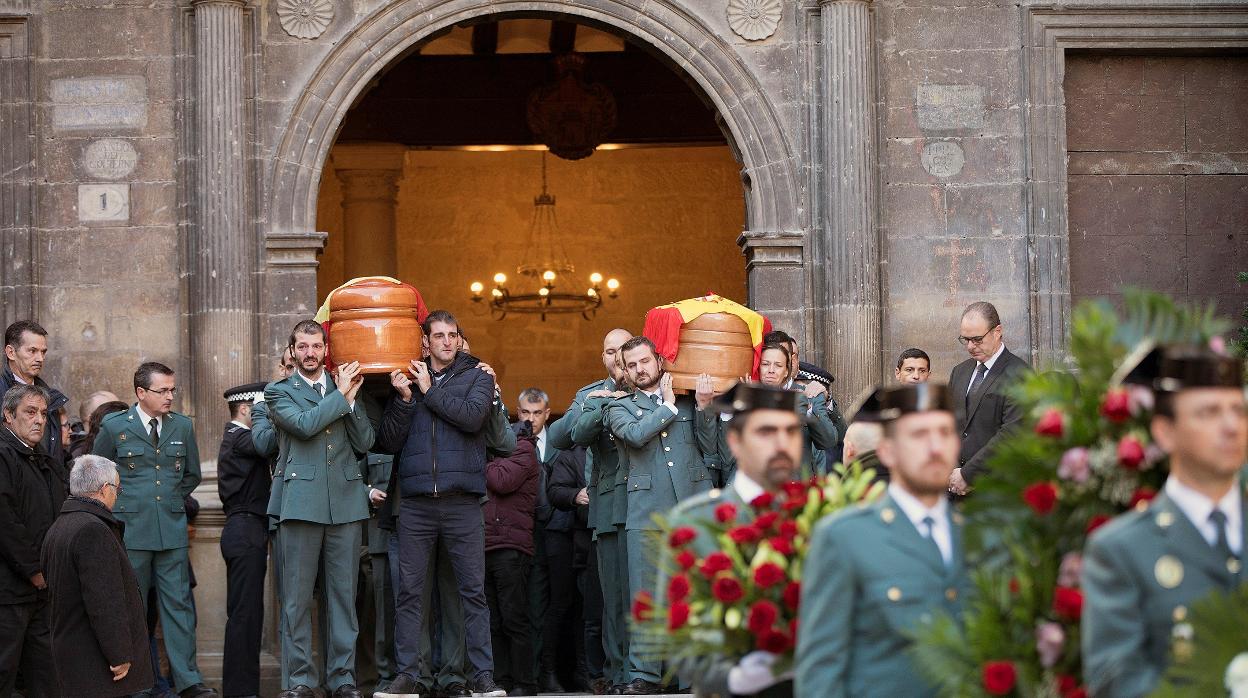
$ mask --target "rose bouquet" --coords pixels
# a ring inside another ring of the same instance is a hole
[[[968,549],[976,592],[960,624],[944,616],[920,633],[915,651],[920,669],[948,696],[1046,696],[1080,698],[1084,695],[1079,638],[1084,596],[1080,587],[1081,555],[1087,536],[1120,512],[1147,505],[1165,481],[1164,456],[1150,440],[1148,426],[1153,407],[1151,391],[1115,385],[1114,374],[1131,350],[1144,341],[1206,343],[1224,327],[1207,309],[1183,307],[1160,295],[1130,290],[1124,294],[1126,311],[1121,319],[1106,303],[1086,303],[1075,310],[1070,337],[1071,364],[1062,370],[1032,373],[1015,387],[1013,398],[1025,416],[1020,427],[998,442],[989,469],[966,502]]]
[[[873,501],[885,491],[885,484],[874,482],[875,472],[855,463],[848,466],[838,464],[831,475],[786,484],[781,494],[764,493],[746,505],[726,501],[714,506],[709,515],[686,522],[665,526],[664,551],[660,558],[659,598],[643,592],[633,601],[633,622],[643,625],[656,653],[675,666],[715,658],[736,660],[759,649],[779,656],[771,668],[777,676],[791,668],[797,637],[803,566],[814,525],[826,515],[851,505]]]

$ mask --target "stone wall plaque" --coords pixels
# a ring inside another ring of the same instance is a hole
[[[78,218],[80,222],[103,221],[129,221],[129,184],[80,184],[78,190]]]
[[[86,78],[69,78],[53,80],[51,86],[52,116],[53,128],[60,130],[108,129],[114,128],[140,129],[146,126],[147,114],[146,83],[142,76],[97,76]]]
[[[919,127],[924,130],[956,130],[981,128],[984,123],[983,87],[975,85],[953,85],[926,84],[918,86],[916,103]]]
[[[952,141],[935,141],[924,146],[921,153],[921,165],[930,175],[943,178],[954,177],[960,173],[965,163],[965,157],[962,148],[956,143]]]
[[[132,144],[124,139],[97,139],[88,145],[83,154],[82,164],[85,171],[93,178],[112,180],[122,179],[132,173],[137,163],[138,155]]]
[[[323,33],[335,16],[332,0],[278,0],[277,13],[280,25],[286,33],[294,37],[304,39],[315,39]]]

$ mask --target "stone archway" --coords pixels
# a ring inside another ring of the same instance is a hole
[[[649,44],[688,75],[717,110],[741,164],[746,206],[746,229],[738,240],[746,255],[751,304],[794,328],[806,328],[805,308],[813,304],[794,300],[807,299],[805,215],[795,145],[755,77],[735,52],[711,30],[669,0],[640,6],[621,0],[591,0],[576,4],[551,0],[511,0],[483,5],[477,0],[411,0],[392,4],[361,20],[321,61],[293,107],[266,180],[268,196],[262,218],[267,221],[265,290],[261,311],[268,315],[265,351],[274,351],[295,315],[306,315],[315,297],[315,254],[325,237],[316,231],[316,202],[323,165],[346,112],[377,73],[423,40],[458,23],[485,16],[516,15],[565,15],[615,28]]]

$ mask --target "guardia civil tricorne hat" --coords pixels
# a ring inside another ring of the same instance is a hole
[[[1189,345],[1157,345],[1146,342],[1130,354],[1115,375],[1115,382],[1147,386],[1157,392],[1170,393],[1189,388],[1212,387],[1240,388],[1244,385],[1244,363],[1242,359],[1219,354],[1205,347]]]
[[[737,415],[760,409],[769,409],[796,412],[798,408],[798,400],[800,392],[753,382],[738,382],[726,391],[712,400],[711,409],[721,413]]]
[[[945,384],[928,382],[928,383],[880,386],[869,390],[859,400],[853,412],[852,422],[886,422],[895,420],[907,414],[931,411],[953,411],[952,394]]]
[[[262,396],[266,385],[264,382],[254,382],[231,388],[224,393],[225,400],[230,403],[239,402],[253,402]]]

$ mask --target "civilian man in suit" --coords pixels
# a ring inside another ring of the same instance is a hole
[[[710,376],[699,376],[695,397],[675,395],[670,377],[652,341],[642,335],[629,340],[620,347],[629,380],[635,387],[633,394],[615,399],[608,406],[606,421],[629,465],[627,488],[628,506],[626,530],[630,596],[654,589],[660,530],[653,514],[666,515],[677,503],[713,487],[712,475],[702,456],[717,452],[718,416],[706,409],[713,395]],[[639,630],[630,636],[629,665],[630,682],[622,689],[622,695],[645,695],[663,692],[661,663],[649,655]]]
[[[1025,361],[1008,350],[1003,341],[1003,329],[997,309],[990,303],[983,301],[970,304],[961,315],[959,342],[966,348],[970,358],[954,367],[949,380],[957,426],[961,436],[961,452],[959,465],[950,476],[948,490],[957,496],[969,493],[975,479],[986,471],[986,464],[998,439],[1021,420],[1019,407],[1006,394],[1007,387],[1030,368]]]
[[[266,513],[271,485],[270,459],[256,449],[251,434],[251,417],[253,401],[264,394],[265,383],[259,382],[235,387],[224,393],[231,417],[224,430],[218,458],[218,493],[227,519],[221,533],[220,546],[227,570],[227,600],[223,668],[223,693],[228,698],[259,695],[260,678],[259,654],[264,617],[264,580],[268,563],[268,522]]]
[[[911,660],[912,634],[938,610],[958,618],[969,583],[963,556],[961,519],[944,495],[948,479],[957,462],[959,442],[949,392],[944,385],[925,383],[878,388],[862,405],[854,419],[883,422],[883,435],[876,449],[879,460],[892,471],[887,494],[872,503],[845,510],[822,520],[815,528],[803,572],[804,579],[818,581],[802,588],[796,668],[796,695],[841,698],[853,696],[925,697],[935,695],[935,688],[923,682]]]
[[[316,322],[308,320],[296,324],[289,340],[299,369],[294,375],[266,386],[265,399],[269,416],[277,430],[282,484],[273,488],[269,509],[277,513],[283,600],[282,648],[289,677],[280,698],[311,698],[323,679],[333,698],[360,698],[354,675],[358,621],[354,607],[362,521],[368,518],[368,495],[360,460],[373,444],[374,431],[363,405],[356,402],[363,380],[357,361],[341,366],[332,377],[324,366],[326,349],[324,329]],[[326,609],[324,672],[313,663],[311,608],[317,577],[321,578],[322,604]]]
[[[177,390],[174,370],[160,363],[147,361],[136,370],[133,381],[137,401],[131,409],[106,416],[93,446],[93,453],[117,463],[122,486],[112,513],[124,526],[124,542],[144,599],[153,585],[157,594],[163,635],[175,686],[182,698],[204,698],[218,694],[205,686],[197,665],[195,634],[196,621],[191,591],[185,499],[201,481],[200,460],[191,420],[171,410]]]
[[[1085,677],[1092,696],[1134,698],[1152,693],[1171,660],[1174,624],[1185,622],[1189,607],[1214,590],[1231,591],[1245,582],[1244,555],[1248,532],[1248,495],[1241,469],[1248,458],[1248,404],[1245,400],[1243,361],[1214,354],[1208,350],[1173,346],[1150,350],[1137,365],[1128,360],[1126,382],[1141,384],[1155,392],[1155,411],[1150,424],[1154,442],[1169,454],[1169,474],[1163,492],[1150,502],[1098,529],[1087,542],[1082,569],[1082,585],[1086,598],[1081,637]]]

